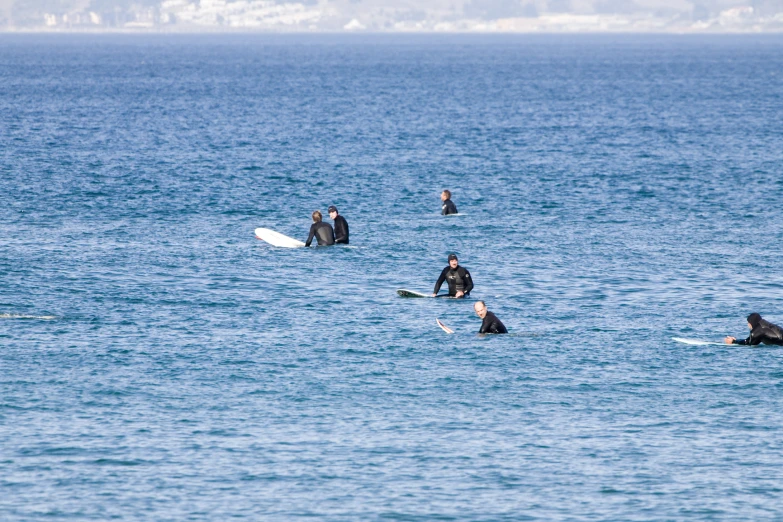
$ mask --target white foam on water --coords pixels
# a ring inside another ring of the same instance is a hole
[[[19,319],[48,320],[52,320],[56,319],[56,316],[49,315],[45,316],[39,316],[23,314],[4,313],[0,313],[0,319]]]

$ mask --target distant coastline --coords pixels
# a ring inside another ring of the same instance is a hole
[[[656,7],[612,6],[604,2],[580,2],[577,10],[574,3],[561,1],[465,3],[431,0],[415,8],[386,0],[275,2],[267,0],[246,0],[235,2],[220,0],[168,0],[144,5],[126,0],[115,0],[101,3],[65,0],[55,5],[36,0],[22,3],[0,0],[0,32],[156,33],[436,33],[440,34],[505,33],[519,34],[540,33],[572,34],[581,33],[748,34],[783,32],[783,8],[768,4],[759,6],[739,5],[728,7],[723,2],[713,1],[677,6],[662,4]]]

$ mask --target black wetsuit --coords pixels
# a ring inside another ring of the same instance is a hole
[[[448,200],[443,201],[442,208],[442,215],[458,214],[457,209],[455,205],[450,199],[446,199]]]
[[[308,238],[305,244],[306,248],[310,246],[313,239],[315,237],[319,246],[334,245],[335,241],[332,226],[327,223],[321,221],[312,224],[310,229]]]
[[[768,345],[783,345],[783,328],[780,327],[765,320],[761,319],[758,325],[752,329],[748,338],[743,340],[734,340],[732,344],[745,345],[757,345],[761,343]]]
[[[448,281],[449,293],[452,297],[456,295],[457,291],[461,291],[466,295],[470,293],[474,286],[470,273],[464,267],[458,266],[454,269],[447,265],[443,270],[435,285],[433,293],[438,293],[444,281]]]
[[[479,333],[482,334],[492,333],[493,334],[504,334],[508,333],[507,329],[500,320],[496,317],[494,313],[487,311],[482,323]]]
[[[335,243],[342,244],[349,244],[349,228],[347,222],[344,217],[338,214],[334,221],[334,227]]]

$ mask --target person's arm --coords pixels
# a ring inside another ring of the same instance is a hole
[[[446,274],[449,268],[450,267],[447,267],[443,269],[443,270],[435,285],[433,292],[433,296],[437,295],[442,285],[446,278]]]
[[[448,213],[448,204],[444,202],[442,205],[442,208],[441,215],[447,215]]]
[[[305,247],[310,247],[311,244],[315,234],[315,224],[314,224],[312,225],[311,225],[308,238],[305,244]]]
[[[463,278],[463,280],[465,283],[465,287],[464,294],[469,294],[473,288],[474,286],[472,278],[468,270],[466,268],[465,270],[465,274]]]
[[[753,337],[752,333],[750,334],[748,338],[743,340],[739,340],[732,338],[733,339],[731,344],[744,345],[757,345],[761,342],[760,338],[758,339],[753,339]]]
[[[335,221],[335,225],[334,230],[335,241],[338,242],[344,241],[347,237],[347,224],[343,218],[339,220]]]

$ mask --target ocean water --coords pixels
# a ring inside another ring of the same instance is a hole
[[[671,341],[673,336],[715,341],[748,335],[744,317],[754,311],[783,324],[783,39],[779,36],[667,37],[95,36],[2,35],[0,39],[0,520],[194,520],[781,520],[783,510],[783,351],[774,347],[689,346]],[[484,299],[512,335],[479,337],[472,301],[397,298],[398,287],[429,292],[452,251],[475,278],[474,299]],[[313,210],[336,204],[351,226],[351,246],[280,250],[254,238],[253,229],[264,226],[304,240]],[[461,216],[441,218],[439,192],[451,189]],[[435,325],[437,317],[458,332],[448,336]]]

